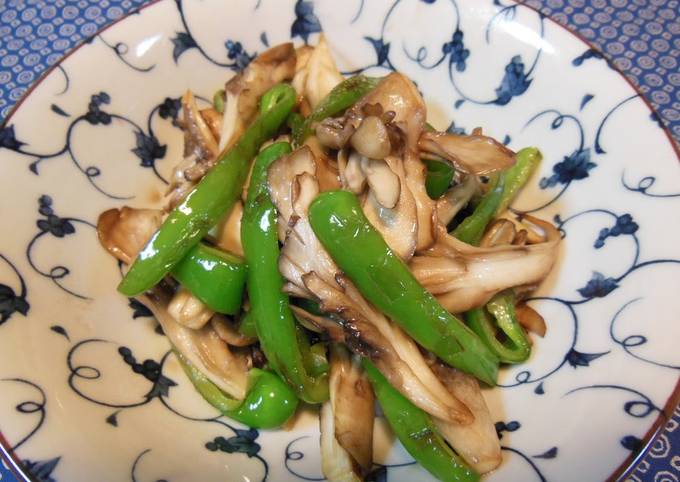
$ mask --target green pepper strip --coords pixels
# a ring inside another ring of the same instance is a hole
[[[199,183],[170,214],[159,229],[143,249],[118,287],[119,291],[128,296],[135,296],[147,290],[159,282],[216,223],[231,209],[241,193],[243,185],[248,174],[251,159],[256,155],[261,145],[275,134],[293,108],[296,96],[294,89],[289,85],[279,84],[271,89],[264,95],[262,104],[271,107],[261,113],[232,148],[222,155],[217,163],[203,178]]]
[[[256,338],[257,336],[255,320],[252,311],[247,311],[242,313],[238,327],[238,331],[244,336]]]
[[[216,111],[220,113],[224,113],[225,101],[225,89],[221,89],[216,91],[213,97],[213,106]]]
[[[309,350],[307,360],[305,363],[306,368],[312,376],[320,376],[326,373],[331,369],[326,354],[326,343],[322,342],[319,342],[312,345]]]
[[[504,363],[519,363],[525,361],[530,355],[531,347],[524,331],[516,318],[514,306],[515,298],[513,292],[505,292],[497,295],[486,304],[486,309],[496,320],[498,327],[494,326],[488,313],[482,308],[471,310],[465,314],[466,321],[471,328]],[[496,335],[498,329],[503,330],[505,341],[500,341]]]
[[[311,377],[318,377],[326,375],[330,367],[326,355],[326,346],[322,341],[311,346],[304,328],[296,322],[295,326],[298,346],[302,357],[303,364],[305,371]]]
[[[326,313],[320,307],[319,303],[315,301],[304,298],[294,298],[291,302],[295,305],[314,315],[320,316],[324,316]]]
[[[252,368],[248,374],[248,389],[245,399],[241,401],[232,398],[223,392],[199,370],[179,353],[175,351],[180,364],[196,389],[203,397],[209,403],[226,416],[253,428],[273,428],[281,426],[294,414],[299,401],[292,389],[275,374],[268,371]]]
[[[452,233],[453,236],[468,244],[477,245],[481,239],[488,224],[495,216],[504,194],[505,184],[505,173],[500,173],[495,178],[491,187],[483,197],[475,208],[472,214],[463,220],[455,229]]]
[[[429,197],[433,199],[437,199],[445,193],[449,187],[453,178],[455,172],[453,168],[450,164],[441,161],[431,160],[423,160],[427,168],[426,183],[426,190]]]
[[[381,79],[377,78],[367,77],[363,75],[356,75],[345,80],[332,89],[330,93],[320,102],[312,112],[298,128],[293,130],[292,136],[294,145],[298,146],[302,144],[307,137],[313,133],[312,126],[314,122],[319,122],[329,117],[339,114],[354,104],[370,91],[375,88]]]
[[[247,269],[244,260],[230,253],[199,243],[190,250],[187,254],[172,270],[172,275],[197,298],[212,310],[220,313],[233,314],[238,313],[241,305],[246,279]]]
[[[491,385],[495,383],[499,361],[470,329],[441,306],[433,296],[421,286],[401,259],[392,251],[366,218],[355,195],[345,191],[330,191],[320,194],[312,203],[309,210],[310,222],[316,235],[331,256],[367,299],[398,324],[421,345],[434,353],[449,364],[471,374]]]
[[[495,184],[484,196],[471,215],[462,221],[452,234],[459,239],[469,244],[478,244],[489,222],[496,216],[505,211],[513,199],[528,180],[542,158],[540,151],[534,147],[521,149],[517,154],[515,165],[497,176]]]
[[[536,147],[528,147],[517,152],[515,165],[505,172],[505,188],[496,212],[497,216],[507,209],[512,200],[526,183],[542,158],[541,152]]]
[[[309,350],[303,349],[304,362],[307,370],[312,376],[316,376],[328,371],[330,368],[326,354],[326,343],[320,342],[310,346]],[[290,302],[314,315],[321,316],[327,315],[320,308],[318,303],[314,301],[302,298],[296,298]],[[300,343],[309,344],[306,334]],[[298,323],[298,333],[305,333],[302,327]],[[294,313],[295,318],[299,321],[298,314]]]
[[[305,119],[300,113],[296,112],[292,112],[288,117],[286,121],[286,125],[290,128],[292,132],[302,131]]]
[[[404,447],[419,464],[440,480],[447,482],[470,482],[479,480],[479,475],[464,462],[446,443],[434,425],[429,415],[414,405],[393,387],[389,383],[370,361],[363,359],[363,366],[372,385],[383,412],[395,434]]]
[[[302,327],[296,323],[296,333],[299,347],[302,354],[303,362],[305,369],[310,376],[314,377],[322,375],[330,370],[326,354],[326,348],[324,343],[317,343],[310,346],[309,341]],[[257,337],[257,331],[255,319],[252,311],[243,312],[238,329],[242,335],[252,337]]]
[[[257,334],[264,352],[270,364],[279,375],[292,386],[300,398],[310,403],[319,403],[328,399],[328,376],[325,372],[315,378],[306,367],[313,364],[306,352],[310,350],[307,339],[300,336],[293,314],[290,308],[288,296],[282,292],[284,282],[278,268],[279,250],[276,219],[277,213],[267,190],[267,168],[275,160],[291,151],[289,143],[279,142],[268,147],[259,154],[254,165],[241,225],[241,235],[246,259],[249,267],[247,284],[252,316],[254,316]]]
[[[530,356],[531,346],[525,333],[517,320],[515,312],[515,296],[511,290],[497,295],[486,305],[486,309],[482,307],[470,310],[463,315],[468,325],[503,363],[519,363],[524,361]],[[517,153],[515,165],[504,173],[505,185],[499,201],[495,211],[495,215],[502,213],[527,181],[542,158],[540,151],[535,148],[524,148]],[[492,216],[486,223],[479,222],[479,228],[483,233]],[[504,341],[499,340],[497,336],[499,330],[503,332]],[[473,240],[472,244],[478,244],[481,234],[478,239]],[[492,321],[491,314],[495,318],[496,324]]]

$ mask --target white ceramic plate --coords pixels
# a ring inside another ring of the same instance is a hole
[[[640,96],[587,45],[529,8],[487,0],[402,0],[293,2],[268,0],[187,2],[162,0],[108,28],[53,69],[21,103],[0,131],[0,379],[0,426],[6,447],[40,480],[84,481],[127,480],[320,480],[316,417],[308,412],[291,431],[251,431],[220,417],[193,391],[144,308],[129,303],[114,290],[120,275],[116,262],[98,246],[93,225],[102,210],[124,204],[148,206],[158,202],[168,176],[181,154],[181,134],[172,122],[180,93],[189,88],[207,98],[256,53],[287,39],[314,42],[321,24],[343,69],[382,74],[393,67],[411,76],[426,96],[433,124],[446,129],[451,119],[467,131],[477,126],[515,148],[537,144],[546,156],[539,172],[515,207],[555,221],[565,235],[561,260],[533,303],[550,323],[547,337],[537,341],[529,363],[502,371],[499,388],[486,392],[502,439],[504,463],[488,480],[603,480],[640,448],[677,382],[679,364],[680,258],[680,170],[675,150]],[[425,480],[427,476],[383,429],[379,429],[376,480]]]

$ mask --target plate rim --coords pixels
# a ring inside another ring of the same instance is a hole
[[[675,386],[666,401],[663,407],[642,438],[642,444],[641,448],[630,453],[607,478],[604,482],[614,482],[622,480],[633,472],[637,465],[649,451],[655,438],[665,428],[665,422],[672,418],[676,406],[680,404],[680,375],[678,375]],[[67,52],[57,61],[49,67],[33,82],[12,107],[5,118],[0,124],[0,129],[7,127],[13,117],[19,110],[23,104],[53,71],[61,67],[62,63],[103,32],[134,15],[139,14],[143,10],[168,0],[149,0],[148,2],[127,12],[120,17],[101,27],[94,33],[81,41]],[[630,80],[620,68],[604,56],[603,50],[577,31],[572,29],[549,16],[544,14],[537,8],[526,3],[526,0],[510,0],[515,4],[535,12],[542,18],[546,19],[552,24],[562,29],[592,50],[602,54],[607,66],[618,74],[638,96],[638,97],[658,119],[663,119],[640,88]],[[17,479],[32,482],[36,480],[25,468],[22,459],[14,452],[0,429],[0,458],[7,462],[10,470]],[[672,148],[680,165],[680,139],[676,140],[667,125],[662,121],[660,126]]]
[[[623,480],[633,472],[641,460],[647,455],[656,436],[663,431],[666,422],[673,417],[675,409],[680,403],[680,375],[678,375],[675,386],[658,415],[642,438],[642,446],[638,450],[632,451],[608,477],[604,482],[615,482]],[[518,4],[532,10],[567,32],[593,50],[603,55],[603,50],[583,36],[580,32],[573,30],[554,19],[543,14],[535,7],[525,4],[523,0],[511,0]],[[622,77],[656,117],[661,119],[659,114],[638,86],[633,83],[617,65],[603,57],[609,67]],[[677,160],[680,165],[680,139],[676,140],[673,136],[668,126],[662,121],[660,127],[664,132],[676,155]]]

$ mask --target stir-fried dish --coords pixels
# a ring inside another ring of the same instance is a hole
[[[443,481],[472,481],[501,463],[499,439],[479,385],[494,386],[500,364],[522,363],[531,355],[530,331],[542,337],[546,329],[543,318],[523,301],[549,273],[557,256],[559,232],[548,222],[507,209],[541,159],[540,151],[530,147],[514,152],[476,128],[469,136],[437,131],[428,123],[425,103],[414,83],[397,71],[379,79],[360,75],[342,78],[322,36],[316,47],[281,44],[261,54],[214,95],[213,105],[201,107],[190,91],[183,95],[181,124],[184,134],[184,157],[174,170],[164,209],[113,208],[99,216],[98,231],[102,245],[128,267],[117,290],[146,304],[152,310],[195,389],[224,415],[254,428],[282,427],[294,414],[300,402],[319,405],[323,475],[331,481],[359,481],[371,471],[375,399],[402,445],[427,470]]]

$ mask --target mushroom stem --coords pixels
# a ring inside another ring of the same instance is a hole
[[[325,477],[330,481],[341,480],[359,480],[370,471],[373,462],[372,457],[374,413],[374,396],[369,382],[361,370],[360,361],[351,357],[344,346],[337,344],[330,344],[330,400],[324,403],[320,412],[322,468]]]
[[[434,422],[442,435],[460,456],[477,471],[481,473],[486,473],[498,467],[502,460],[500,444],[490,412],[482,395],[478,381],[474,377],[439,363],[435,363],[433,369],[438,377],[450,392],[462,401],[470,409],[474,416],[474,420],[471,424],[462,425],[434,418]]]

